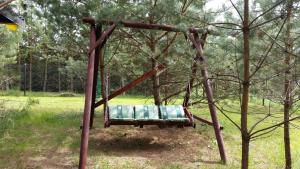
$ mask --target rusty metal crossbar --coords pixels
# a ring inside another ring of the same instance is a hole
[[[108,101],[119,95],[120,95],[125,92],[131,89],[146,79],[154,75],[158,72],[159,72],[166,68],[162,65],[159,65],[158,67],[151,70],[145,73],[141,76],[128,84],[123,87],[120,88],[113,92],[111,95],[107,96],[107,99],[105,98],[102,99],[96,103],[95,102],[94,108],[95,108],[105,103],[105,101]]]
[[[153,24],[137,22],[129,21],[122,21],[124,20],[118,21],[104,20],[96,21],[94,18],[90,17],[85,17],[82,19],[84,23],[87,23],[95,25],[95,24],[100,23],[98,24],[108,25],[121,24],[125,27],[129,28],[144,29],[158,30],[172,32],[182,32],[187,33],[185,32],[194,33],[204,33],[209,32],[207,33],[212,33],[212,31],[211,30],[196,28],[190,27],[192,28],[187,28],[186,30],[181,28],[169,25]]]

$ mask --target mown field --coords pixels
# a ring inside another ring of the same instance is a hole
[[[220,165],[218,151],[212,127],[198,123],[196,129],[190,128],[170,128],[160,129],[156,126],[146,127],[142,129],[129,126],[115,126],[104,130],[103,126],[101,110],[99,108],[96,113],[95,128],[91,130],[89,153],[89,168],[153,168],[170,169],[189,168],[232,169],[240,167],[240,132],[220,113],[219,118],[224,128],[223,132],[228,158],[228,165]],[[1,117],[0,122],[0,168],[6,169],[25,168],[77,168],[79,154],[80,136],[81,132],[79,128],[81,121],[83,109],[83,95],[78,95],[74,97],[62,97],[57,93],[33,93],[24,98],[21,93],[13,92],[11,93],[2,93],[0,100]],[[280,126],[276,131],[262,138],[254,140],[251,144],[250,168],[265,169],[284,168],[283,130]],[[291,130],[291,142],[294,169],[300,168],[300,129],[296,129],[300,123],[295,121]],[[259,100],[251,99],[249,121],[253,124],[259,119],[263,117],[260,113],[268,111],[270,106],[262,106]],[[123,96],[111,101],[110,104],[151,104],[151,99],[137,96]],[[276,117],[267,121],[257,128],[261,128],[280,121],[282,109],[273,103],[269,109]],[[233,111],[227,114],[239,124],[239,114],[234,112],[239,106],[236,102],[227,100],[222,103],[227,110]],[[202,117],[209,117],[207,105],[193,106],[192,111]]]

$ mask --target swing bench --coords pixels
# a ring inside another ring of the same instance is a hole
[[[161,106],[153,105],[112,105],[108,106],[108,101],[113,98],[134,87],[146,79],[160,72],[165,70],[165,66],[159,65],[153,69],[143,74],[142,76],[121,88],[114,92],[108,96],[105,94],[109,94],[108,87],[108,74],[106,77],[106,82],[100,80],[105,83],[105,90],[102,88],[103,86],[98,85],[97,88],[101,88],[104,98],[95,104],[96,107],[104,103],[104,127],[106,128],[112,125],[127,125],[140,126],[141,129],[145,125],[171,126],[186,127],[195,127],[193,116],[188,110],[181,105],[159,105]]]
[[[108,119],[105,123],[107,127],[110,125],[131,125],[143,127],[143,125],[164,125],[171,126],[169,125],[186,126],[194,126],[193,120],[188,118],[185,114],[184,108],[180,105],[157,106],[155,105],[113,105],[108,107]]]
[[[95,104],[95,108],[103,104],[104,106],[104,127],[107,128],[113,125],[127,125],[140,126],[141,128],[145,125],[173,126],[176,125],[179,127],[195,127],[193,116],[188,110],[181,105],[162,105],[158,106],[154,105],[112,105],[108,106],[108,101],[113,98],[133,88],[140,83],[146,79],[152,76],[165,70],[165,66],[159,65],[151,70],[145,73],[141,76],[135,80],[117,90],[109,95],[108,87],[109,77],[107,73],[105,81],[103,77],[97,77],[97,81],[101,80],[102,83],[97,83],[96,88],[101,88],[101,93],[103,98]],[[91,121],[93,121],[93,111],[91,117]],[[100,95],[96,89],[96,95]],[[103,82],[106,85],[102,86]]]
[[[192,27],[185,29],[184,30],[170,25],[150,24],[140,22],[122,21],[96,20],[90,17],[85,17],[82,21],[90,25],[90,45],[88,53],[88,63],[86,84],[85,93],[85,102],[83,118],[80,152],[79,169],[86,169],[88,152],[89,130],[93,127],[94,113],[95,108],[103,105],[104,113],[104,127],[109,127],[112,125],[131,125],[143,127],[143,125],[174,125],[180,127],[188,126],[195,127],[195,120],[205,123],[213,127],[218,145],[221,161],[226,162],[226,157],[220,125],[218,121],[216,108],[214,104],[213,95],[208,74],[207,63],[203,52],[203,48],[205,40],[210,31]],[[166,66],[160,65],[142,75],[128,84],[118,89],[110,94],[102,87],[107,87],[105,80],[105,70],[104,57],[102,52],[104,44],[118,25],[129,28],[184,33],[195,49],[197,53],[192,66],[192,75],[185,89],[186,93],[185,92],[184,100],[182,105],[162,105],[158,106],[154,105],[112,105],[108,106],[108,101],[131,89],[149,77],[157,75],[160,71],[164,70]],[[196,75],[198,62],[200,64],[201,74],[203,78],[202,82],[208,103],[209,110],[212,121],[205,120],[189,112],[188,109],[191,92]],[[98,73],[100,67],[101,87],[102,100],[96,101],[97,80],[96,80]],[[103,31],[101,25],[108,25],[107,29]],[[200,39],[199,33],[203,34]]]

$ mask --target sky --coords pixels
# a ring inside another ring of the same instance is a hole
[[[208,0],[207,5],[206,3],[206,7],[207,11],[209,9],[216,10],[222,8],[222,4],[223,6],[225,3],[225,6],[231,6],[230,0]],[[232,0],[234,4],[237,0]]]
[[[233,7],[230,1],[231,0],[208,0],[205,6],[205,10],[216,11],[219,9],[222,9],[223,6],[230,11],[232,11],[233,15],[236,17],[238,17],[238,14]],[[217,17],[216,20],[223,20],[223,18],[221,14],[220,17]],[[235,4],[239,1],[237,0],[232,0],[233,4]],[[254,0],[249,0],[249,4],[252,4],[252,1]]]

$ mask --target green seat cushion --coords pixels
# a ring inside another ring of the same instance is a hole
[[[114,120],[112,119],[122,120],[120,119],[129,120],[134,120],[134,106],[126,105],[113,105],[108,107],[109,109],[109,119]]]
[[[158,107],[154,105],[136,105],[135,108],[135,119],[138,120],[159,120],[159,114]]]
[[[183,108],[181,105],[170,105],[166,106],[160,106],[161,116],[162,114],[162,119],[166,120],[177,121],[184,121],[189,120],[185,115]]]

